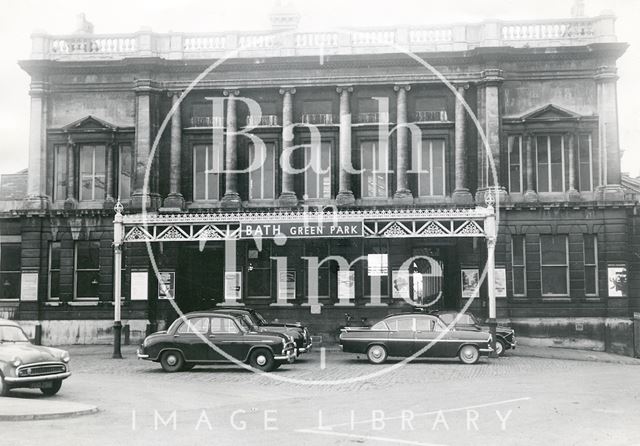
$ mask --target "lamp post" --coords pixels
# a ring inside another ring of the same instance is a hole
[[[114,338],[114,342],[113,359],[122,359],[121,348],[121,334],[122,330],[121,313],[121,276],[122,254],[123,230],[123,206],[118,199],[114,207],[115,214],[114,219],[114,262],[113,266],[114,270],[114,282],[113,286],[114,302],[114,322],[113,326]]]
[[[494,206],[495,202],[495,198],[491,190],[487,190],[485,197],[485,202],[490,213],[485,220],[485,232],[487,240],[487,286],[489,305],[489,316],[488,323],[491,336],[491,349],[490,357],[497,358],[496,347],[496,330],[497,326],[496,315],[495,276],[495,248],[497,239],[495,210]]]

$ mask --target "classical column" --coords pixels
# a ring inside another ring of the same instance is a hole
[[[394,201],[410,204],[413,202],[413,196],[408,184],[409,156],[409,144],[408,142],[409,130],[407,126],[407,92],[411,89],[410,85],[397,85],[393,87],[397,94],[397,122],[396,137],[397,141],[396,154],[396,191],[394,195]]]
[[[156,160],[159,152],[157,148],[153,154],[151,152],[153,140],[153,127],[152,118],[153,104],[152,100],[158,91],[150,79],[138,79],[134,88],[136,95],[136,120],[135,143],[135,165],[131,206],[135,209],[147,208],[156,209],[159,204],[159,197],[155,188],[156,172],[157,162],[149,159],[152,155]],[[145,188],[145,177],[149,165],[150,170],[147,184]]]
[[[618,131],[617,92],[616,83],[618,78],[616,67],[612,66],[603,66],[598,68],[595,78],[596,86],[597,107],[599,123],[599,171],[600,185],[599,190],[603,199],[617,201],[624,200],[624,194],[621,186],[620,153]]]
[[[580,201],[580,194],[577,189],[576,155],[575,152],[576,140],[575,135],[573,132],[566,135],[565,140],[569,145],[568,157],[569,169],[569,187],[567,193],[567,197],[569,201]]]
[[[39,210],[48,208],[48,198],[46,197],[44,188],[46,176],[46,110],[47,86],[46,82],[32,81],[30,92],[30,124],[29,147],[28,175],[27,186],[27,197],[24,203],[25,208]]]
[[[351,205],[355,203],[354,193],[351,190],[351,171],[353,170],[351,159],[351,124],[350,95],[353,91],[353,87],[342,86],[335,89],[340,95],[340,128],[339,151],[340,168],[339,175],[339,191],[336,200],[337,205]]]
[[[501,84],[504,79],[502,69],[492,68],[482,71],[482,78],[478,87],[478,117],[488,143],[489,155],[483,139],[478,134],[478,164],[479,168],[476,201],[483,202],[482,196],[487,189],[497,187],[498,193],[497,201],[502,202],[508,198],[503,183],[500,155],[500,109],[499,92]],[[495,174],[490,162],[490,157],[495,167]]]
[[[538,197],[535,189],[534,182],[534,176],[533,153],[532,145],[533,137],[530,133],[525,133],[523,137],[525,145],[526,169],[526,190],[524,196],[526,201],[534,202],[538,200]]]
[[[67,139],[67,187],[64,208],[68,210],[75,209],[77,202],[76,172],[76,157],[77,145],[73,141],[70,134]]]
[[[473,198],[467,186],[466,173],[465,127],[466,115],[466,111],[463,103],[465,91],[468,87],[468,84],[456,86],[457,94],[455,104],[455,189],[453,193],[453,199],[454,203],[462,205],[469,205],[473,203]]]
[[[485,195],[485,201],[487,208],[490,212],[486,218],[485,216],[484,228],[486,236],[487,246],[487,283],[489,316],[488,323],[491,336],[491,346],[493,350],[490,355],[492,357],[497,357],[496,350],[496,330],[497,326],[496,315],[495,275],[495,250],[497,239],[497,232],[495,210],[494,206],[495,202],[492,189],[488,189]]]
[[[164,208],[168,208],[182,210],[184,206],[184,198],[180,191],[181,177],[181,163],[182,133],[180,99],[181,92],[175,91],[170,93],[172,98],[172,106],[173,114],[171,118],[171,133],[170,162],[169,193],[164,202]]]
[[[223,95],[228,96],[227,105],[226,137],[225,158],[225,193],[222,199],[222,206],[228,208],[239,208],[241,205],[241,200],[238,192],[237,185],[237,127],[236,104],[235,97],[239,95],[239,90],[225,90]]]
[[[283,97],[282,122],[282,150],[283,154],[291,149],[293,145],[293,95],[296,91],[295,88],[283,88],[279,90]],[[282,178],[282,187],[279,202],[280,206],[287,207],[294,207],[298,205],[298,200],[294,190],[294,174],[287,169],[293,166],[293,160],[291,154],[285,159],[283,159]]]

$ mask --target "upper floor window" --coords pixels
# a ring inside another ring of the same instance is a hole
[[[522,136],[519,135],[515,136],[510,136],[508,139],[508,161],[509,169],[508,171],[509,191],[513,193],[519,193],[523,192],[523,159]]]
[[[331,146],[330,142],[323,142],[315,147],[307,146],[304,150],[305,164],[305,199],[327,199],[331,198]]]
[[[568,236],[560,234],[558,235],[540,235],[541,280],[542,296],[565,296],[569,294]]]
[[[99,294],[100,264],[99,258],[100,250],[100,241],[77,241],[75,247],[74,265],[75,277],[75,298],[97,298]]]
[[[63,200],[67,198],[67,192],[69,175],[68,168],[69,163],[68,148],[66,144],[54,145],[54,183],[53,200]]]
[[[131,195],[131,188],[133,173],[132,150],[132,146],[128,144],[119,145],[118,162],[118,197],[122,199],[128,199]]]
[[[380,144],[376,141],[369,141],[361,143],[361,152],[362,180],[362,197],[367,198],[384,197],[388,197],[389,190],[388,179],[388,147],[384,144]]]
[[[220,193],[220,173],[222,170],[222,151],[219,145],[203,144],[198,144],[193,146],[193,196],[194,200],[218,200]]]
[[[445,193],[445,139],[423,139],[417,154],[417,164],[419,169],[418,180],[418,188],[419,196],[443,196]]]
[[[21,243],[0,243],[0,299],[18,299],[20,296],[21,270]]]
[[[565,138],[561,135],[540,135],[535,137],[536,150],[537,178],[537,188],[538,192],[563,192],[567,189],[568,177],[568,169],[569,165],[566,150]]]
[[[82,145],[79,152],[80,156],[80,201],[104,200],[105,196],[105,180],[106,174],[105,145]]]
[[[596,183],[595,174],[593,155],[592,138],[592,134],[578,134],[577,141],[578,146],[576,151],[578,160],[577,160],[579,167],[579,175],[577,175],[578,183],[578,189],[582,191],[591,191]]]
[[[249,147],[249,162],[252,169],[254,166],[254,161],[259,166],[250,172],[249,181],[249,200],[263,200],[275,198],[275,184],[276,180],[275,176],[276,172],[275,167],[275,144],[271,142],[264,142],[264,154],[259,148],[257,149],[252,143]]]

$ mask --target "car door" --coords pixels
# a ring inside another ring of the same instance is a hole
[[[428,316],[418,316],[416,319],[416,333],[415,352],[425,349],[420,355],[422,357],[438,357],[445,356],[446,344],[446,332],[440,340],[438,336],[442,334],[437,328],[436,318]]]
[[[236,359],[242,361],[246,358],[249,346],[243,342],[243,333],[238,326],[233,318],[221,316],[215,316],[211,318],[211,326],[209,339],[217,348],[209,348],[209,355],[211,361],[230,361],[219,350]]]
[[[389,356],[407,357],[413,354],[414,350],[415,333],[414,326],[414,318],[410,316],[403,316],[390,319],[385,321],[389,327],[388,344],[388,352]]]
[[[203,338],[207,339],[209,328],[209,317],[191,317],[179,327],[174,335],[174,344],[183,354],[187,361],[207,361],[209,347]]]

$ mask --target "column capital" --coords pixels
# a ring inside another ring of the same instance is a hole
[[[32,81],[30,86],[29,95],[32,97],[41,98],[45,96],[49,93],[49,83],[44,81]]]
[[[296,92],[296,88],[294,87],[289,86],[287,87],[280,87],[279,90],[279,94],[283,95],[286,93],[295,94]]]
[[[407,92],[411,90],[411,85],[409,84],[395,84],[393,88],[394,88],[394,91],[398,92],[401,90],[407,91]]]
[[[489,68],[481,71],[481,82],[479,83],[493,85],[498,84],[504,81],[503,70],[496,68]]]
[[[134,86],[133,90],[134,90],[136,94],[144,94],[157,93],[163,91],[160,87],[157,82],[150,79],[136,79],[134,82]]]
[[[457,91],[461,91],[468,90],[470,87],[470,83],[465,81],[463,82],[454,82],[452,83],[455,88]]]
[[[184,91],[180,89],[176,90],[167,90],[166,93],[168,97],[178,99],[184,94]]]
[[[235,89],[231,88],[233,89],[224,89],[223,91],[223,95],[226,96],[238,96],[240,95],[240,91],[239,89]]]
[[[352,93],[354,91],[353,86],[338,86],[336,87],[336,91],[339,95],[340,94],[344,92]]]
[[[618,80],[617,69],[615,66],[601,66],[596,69],[597,70],[594,77],[595,81],[600,83],[607,82],[614,82]]]

